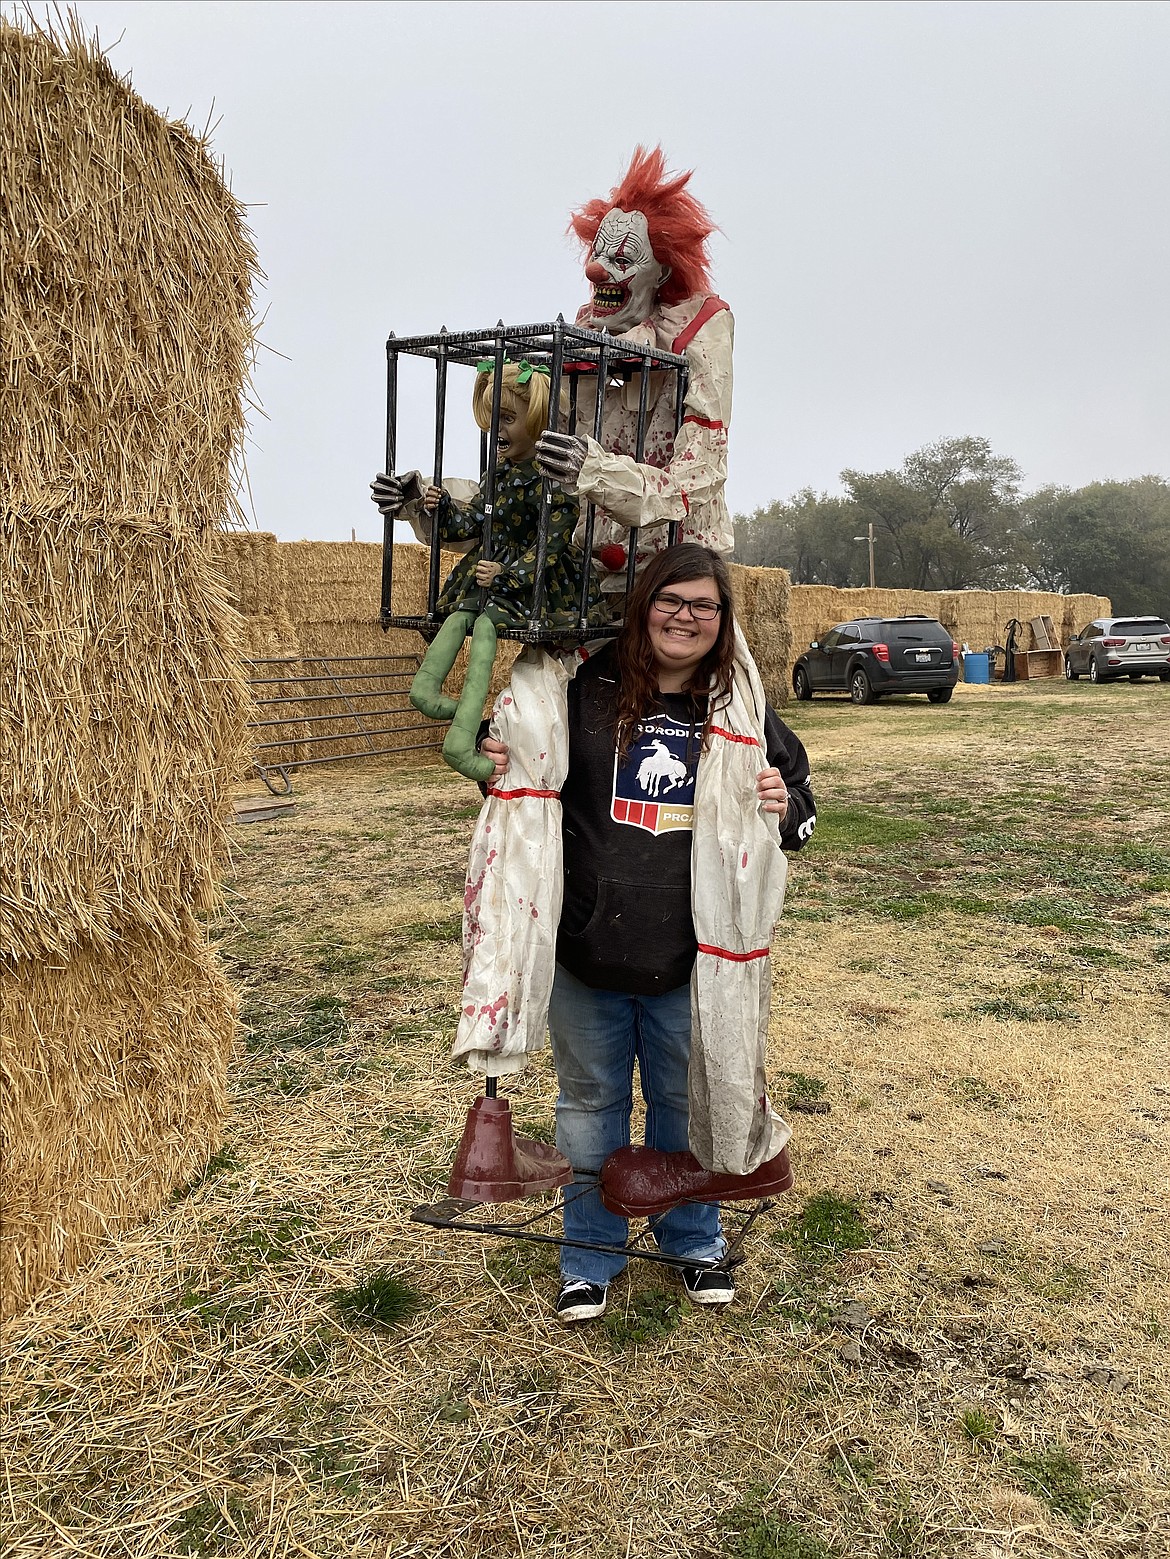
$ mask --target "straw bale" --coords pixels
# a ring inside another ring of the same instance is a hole
[[[252,354],[251,290],[257,257],[238,202],[226,187],[205,140],[154,111],[118,76],[70,16],[59,39],[44,29],[0,23],[0,81],[5,127],[0,164],[7,205],[6,295],[15,300],[5,334],[6,391],[0,421],[6,499],[22,514],[96,516],[123,513],[168,515],[179,532],[205,535],[238,508],[235,495],[243,415],[241,396]]]
[[[790,620],[791,587],[787,571],[778,568],[748,567],[732,564],[731,572],[736,614],[760,672],[767,696],[774,707],[788,702],[793,639]]]
[[[89,944],[64,962],[24,959],[3,978],[3,1026],[0,1068],[6,1139],[0,1178],[6,1237],[0,1262],[0,1314],[18,1310],[53,1275],[76,1268],[103,1239],[157,1207],[174,1187],[199,1172],[218,1143],[226,1096],[226,1064],[234,1030],[235,1000],[206,944],[204,932],[187,916],[177,938],[135,928],[108,950]]]
[[[7,886],[0,908],[0,936],[7,951],[23,958],[66,954],[83,937],[110,944],[130,925],[175,932],[187,905],[209,906],[224,855],[224,817],[244,746],[248,699],[233,635],[235,621],[207,549],[164,519],[111,513],[87,528],[64,516],[27,517],[2,527],[7,626],[3,652],[4,697],[0,728],[5,764],[8,814],[0,865]]]
[[[213,552],[233,605],[242,617],[241,641],[245,652],[251,659],[284,656],[295,659],[298,649],[296,632],[289,614],[285,576],[286,549],[279,545],[274,534],[236,531],[219,534],[213,542]]]
[[[1088,594],[1071,594],[1059,599],[1063,601],[1063,614],[1058,617],[1055,612],[1050,613],[1061,635],[1062,646],[1067,646],[1070,639],[1094,619],[1114,615],[1110,598]]]
[[[228,784],[238,767],[247,702],[232,611],[208,552],[209,537],[234,509],[234,461],[243,433],[242,399],[252,345],[250,291],[256,256],[240,214],[202,139],[157,114],[118,78],[71,17],[62,38],[0,22],[0,88],[6,127],[0,161],[9,221],[4,397],[0,401],[4,496],[0,549],[7,611],[2,737],[11,797],[0,868],[7,885],[0,909],[0,937],[15,956],[61,956],[86,936],[107,944],[132,926],[176,932],[185,905],[209,902],[221,859]]]
[[[304,541],[285,544],[282,548],[289,612],[298,625],[314,623],[376,622],[380,612],[382,545],[370,543]],[[399,591],[395,589],[395,610],[416,610],[412,607],[399,607]],[[395,548],[395,562],[405,549],[400,547]],[[415,573],[404,560],[404,572]],[[425,553],[425,549],[416,546],[409,551]],[[412,576],[403,585],[414,584]]]

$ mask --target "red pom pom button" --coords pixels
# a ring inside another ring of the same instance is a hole
[[[599,559],[604,568],[612,572],[625,568],[627,560],[626,549],[617,543],[610,543],[603,546],[598,553]]]

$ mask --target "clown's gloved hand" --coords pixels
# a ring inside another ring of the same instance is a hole
[[[587,442],[585,438],[575,435],[546,431],[540,435],[535,448],[535,459],[540,472],[568,490],[574,489],[587,453]]]
[[[405,503],[421,496],[417,473],[412,472],[401,478],[379,472],[370,485],[372,500],[384,516],[392,519],[397,518]]]

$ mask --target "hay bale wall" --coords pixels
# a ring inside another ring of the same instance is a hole
[[[1109,613],[1109,601],[1101,597],[989,591],[930,592],[791,585],[786,570],[730,565],[737,614],[760,670],[769,699],[778,707],[789,700],[791,664],[804,647],[837,622],[860,616],[922,614],[937,617],[959,642],[977,650],[1003,642],[1009,620],[1051,615],[1063,644],[1091,618]],[[415,633],[395,630],[383,635],[376,621],[380,596],[381,547],[373,543],[278,543],[268,535],[231,535],[217,543],[231,559],[228,570],[234,601],[246,616],[247,643],[261,644],[271,622],[286,623],[290,655],[418,654],[423,644]],[[395,547],[394,610],[406,614],[425,610],[428,551],[415,544]],[[505,684],[519,646],[503,641],[497,660],[489,698]],[[448,686],[457,693],[462,684],[466,652],[458,659]],[[245,566],[236,559],[250,547],[265,563]],[[348,745],[315,744],[318,754],[351,750]],[[444,578],[456,559],[443,555]],[[322,721],[315,729],[328,732],[330,723]]]
[[[795,585],[791,587],[791,622],[794,656],[838,622],[868,616],[895,616],[921,614],[936,617],[958,641],[978,651],[1004,642],[1008,623],[1015,617],[1027,628],[1032,616],[1050,615],[1064,646],[1070,637],[1094,617],[1110,614],[1109,598],[1082,595],[1070,596],[1041,592],[1009,591],[962,591],[940,592],[872,589],[842,589],[823,586]]]
[[[224,817],[245,741],[247,696],[235,616],[209,547],[214,530],[234,513],[235,467],[243,432],[242,398],[251,354],[251,291],[256,256],[241,215],[202,140],[144,104],[68,17],[57,31],[0,22],[0,90],[5,126],[0,168],[7,203],[2,559],[5,607],[2,735],[7,823],[1,848],[4,1029],[0,1054],[7,1143],[0,1180],[6,1223],[0,1302],[7,1313],[85,1257],[98,1238],[145,1214],[210,1153],[219,1136],[234,1006],[192,911],[211,904],[225,849]]]
[[[233,604],[244,615],[244,640],[253,656],[286,653],[261,647],[277,638],[286,649],[290,678],[321,673],[308,664],[311,657],[421,655],[426,645],[412,630],[382,630],[379,625],[382,550],[380,544],[307,542],[278,543],[272,534],[235,533],[216,540]],[[397,614],[412,615],[425,612],[429,565],[429,550],[413,543],[395,547],[394,607]],[[327,757],[354,751],[353,739],[339,734],[353,727],[344,715],[328,719],[338,702],[306,700],[299,706],[301,713],[324,717],[298,727],[304,735],[324,736],[338,731],[338,741],[319,740],[289,755]],[[409,708],[378,719],[378,728],[403,733],[403,741],[423,743],[441,730]],[[520,645],[501,642],[488,699],[504,685]],[[343,684],[348,693],[358,694],[382,692],[382,679],[360,679]],[[446,686],[457,695],[463,684],[467,650],[462,651]],[[304,685],[291,680],[272,692],[301,693]],[[443,578],[454,567],[458,554],[442,554]],[[385,707],[372,700],[354,699],[358,708]],[[270,640],[269,624],[288,625]],[[406,688],[408,677],[394,685]],[[414,663],[403,661],[404,672]]]

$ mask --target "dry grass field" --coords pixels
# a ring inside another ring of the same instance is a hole
[[[1170,1552],[1168,1133],[1170,1129],[1170,780],[1165,759],[1170,687],[1121,684],[960,688],[951,704],[816,702],[787,710],[812,756],[822,824],[795,866],[776,956],[772,1086],[793,1120],[797,1189],[752,1231],[735,1307],[715,1315],[692,1308],[667,1274],[646,1266],[618,1284],[603,1324],[566,1330],[551,1317],[555,1262],[549,1249],[431,1231],[409,1223],[410,1208],[441,1193],[474,1081],[447,1061],[456,1008],[462,867],[478,796],[442,766],[307,770],[294,816],[238,830],[236,867],[213,935],[241,992],[242,1035],[227,1144],[170,1207],[6,1328],[3,1520],[10,1559],[173,1556],[553,1556],[570,1559],[908,1559],[912,1556],[1163,1556]],[[546,1058],[508,1089],[521,1122],[547,1135],[555,1091]]]

